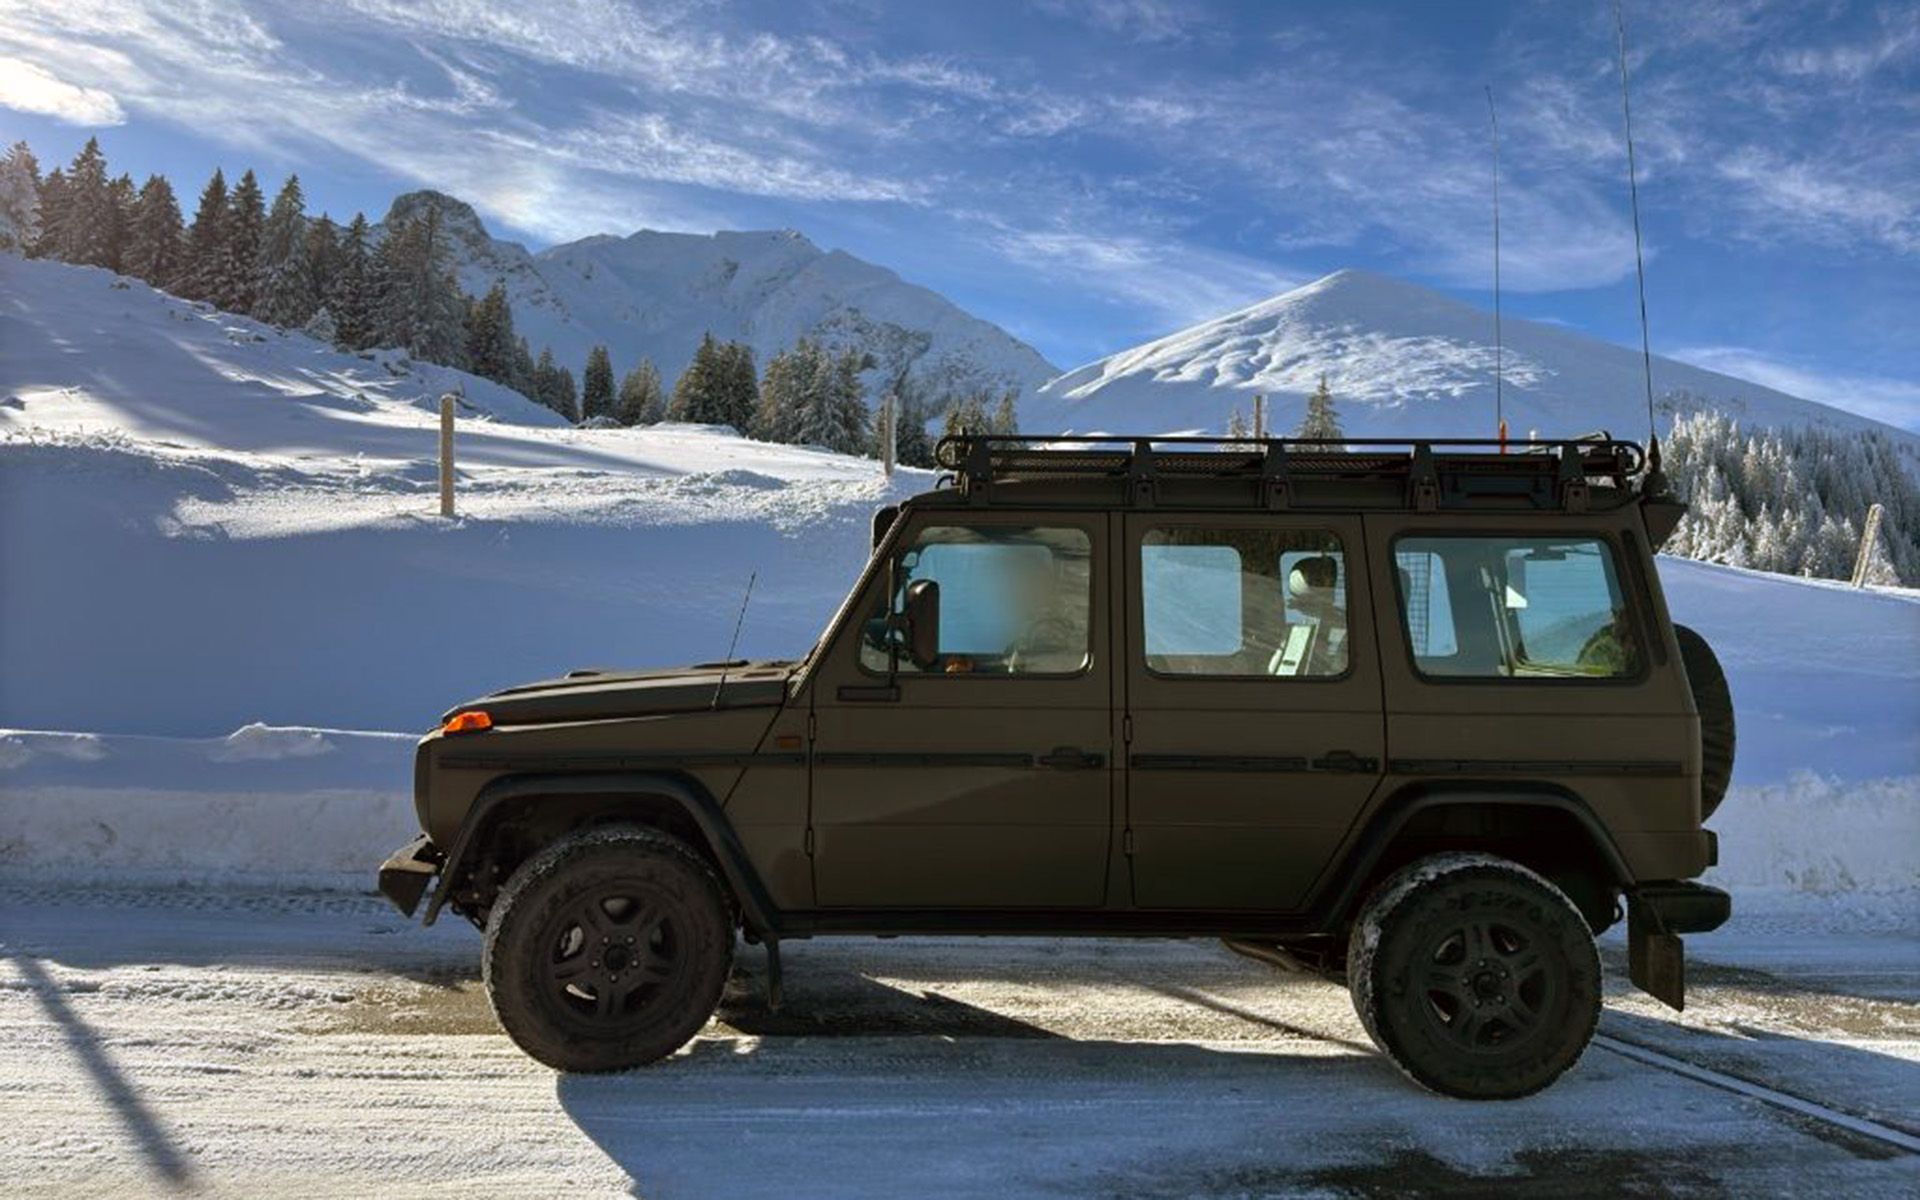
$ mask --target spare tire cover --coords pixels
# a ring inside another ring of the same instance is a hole
[[[1736,747],[1735,715],[1729,685],[1717,656],[1705,638],[1689,627],[1675,624],[1675,633],[1701,725],[1702,755],[1701,801],[1703,821],[1714,813],[1724,798],[1730,782]]]

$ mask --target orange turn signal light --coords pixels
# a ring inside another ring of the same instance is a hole
[[[492,721],[487,711],[473,710],[456,714],[445,722],[440,731],[444,734],[451,734],[483,731],[492,728]]]

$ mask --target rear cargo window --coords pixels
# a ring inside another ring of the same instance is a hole
[[[1344,674],[1347,664],[1347,608],[1345,559],[1339,540],[1325,531],[1173,526],[1148,530],[1142,537],[1140,565],[1143,646],[1147,668],[1160,674],[1221,677],[1329,677]]]
[[[1394,545],[1401,618],[1417,668],[1428,676],[1463,678],[1604,679],[1637,676],[1642,662],[1640,645],[1629,618],[1611,548],[1603,539],[1444,536],[1401,539]]]

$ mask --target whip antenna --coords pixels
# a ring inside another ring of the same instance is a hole
[[[1657,476],[1660,466],[1660,453],[1655,418],[1648,317],[1647,312],[1642,232],[1637,196],[1637,177],[1629,95],[1627,46],[1622,0],[1615,0],[1615,8],[1623,115],[1634,238],[1640,324],[1643,350],[1643,372],[1649,430],[1649,467]]]
[[[1485,89],[1488,104],[1493,154],[1493,238],[1494,324],[1496,347],[1496,420],[1500,452],[1506,453],[1507,430],[1503,408],[1503,351],[1501,301],[1500,221],[1499,216],[1500,178],[1499,137],[1496,112],[1491,88],[1488,84]]]
[[[709,708],[717,710],[737,645],[745,615],[757,575],[756,571],[751,573],[749,579],[726,656],[721,665],[721,673]]]

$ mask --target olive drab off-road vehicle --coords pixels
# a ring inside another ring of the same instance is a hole
[[[454,911],[485,930],[483,976],[501,1024],[530,1055],[561,1070],[621,1069],[664,1057],[692,1038],[716,1009],[739,936],[767,947],[771,1000],[778,1004],[780,940],[833,934],[1216,935],[1241,954],[1346,979],[1368,1034],[1416,1082],[1459,1097],[1506,1098],[1543,1088],[1577,1060],[1593,1032],[1602,993],[1595,935],[1625,916],[1632,982],[1678,1009],[1684,1000],[1682,933],[1713,930],[1730,914],[1726,893],[1691,881],[1716,862],[1716,837],[1701,827],[1728,785],[1734,734],[1726,682],[1705,642],[1669,621],[1653,554],[1683,512],[1636,445],[1600,437],[1541,443],[967,437],[941,443],[942,486],[876,514],[872,559],[825,633],[806,658],[627,673],[581,671],[462,704],[419,746],[414,784],[422,834],[380,868],[380,888],[404,913]]]

